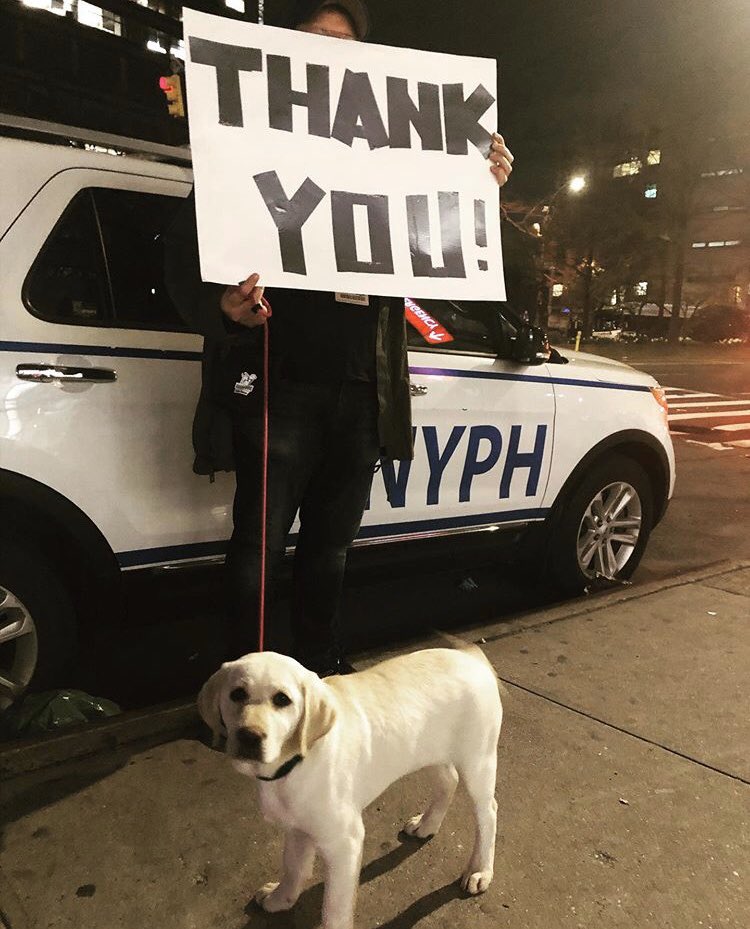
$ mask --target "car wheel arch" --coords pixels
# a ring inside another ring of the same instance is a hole
[[[0,535],[4,544],[15,537],[42,550],[52,563],[60,568],[60,574],[73,599],[80,623],[94,622],[104,614],[117,617],[123,599],[120,595],[121,573],[115,554],[104,536],[92,520],[76,504],[49,486],[16,472],[0,468],[0,508],[3,513]]]
[[[650,433],[639,430],[624,430],[609,436],[591,448],[582,458],[563,484],[550,508],[550,519],[554,515],[577,488],[588,471],[612,454],[624,455],[634,460],[643,467],[651,482],[653,497],[654,526],[658,524],[667,509],[670,478],[670,466],[666,451],[659,441]]]

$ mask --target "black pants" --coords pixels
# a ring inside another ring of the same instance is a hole
[[[358,531],[370,491],[375,464],[379,456],[377,393],[374,383],[309,384],[283,380],[272,385],[269,434],[266,558],[266,622],[269,618],[270,591],[297,511],[301,522],[294,562],[292,601],[292,627],[295,655],[319,662],[337,646],[337,615],[348,548]],[[234,428],[237,486],[234,503],[234,527],[227,558],[230,625],[229,656],[235,657],[257,648],[260,563],[260,529],[262,458],[262,424],[257,417],[235,417]]]

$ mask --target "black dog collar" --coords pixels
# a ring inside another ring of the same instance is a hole
[[[282,778],[289,774],[303,759],[303,755],[297,754],[280,766],[278,770],[272,776],[268,777],[256,775],[256,778],[265,781],[274,781]]]

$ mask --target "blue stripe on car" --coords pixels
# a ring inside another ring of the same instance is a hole
[[[68,344],[4,341],[0,341],[0,351],[7,352],[29,352],[37,354],[65,354],[88,355],[100,357],[113,357],[170,360],[201,361],[202,355],[201,351],[189,351],[185,350],[132,348]]]
[[[68,344],[4,341],[0,341],[0,352],[29,352],[37,354],[47,354],[51,353],[89,355],[93,356],[171,360],[200,361],[202,352],[195,351],[164,349],[127,348]],[[427,376],[440,376],[579,386],[584,387],[642,392],[651,391],[649,386],[616,382],[501,372],[410,366],[408,371],[412,374]]]
[[[506,522],[542,520],[549,512],[549,508],[528,508],[494,513],[488,513],[368,526],[363,526],[356,539],[386,538],[417,533],[423,534],[456,528],[474,528]],[[227,548],[227,540],[120,552],[116,556],[121,567],[128,568],[175,561],[209,557],[224,554]],[[297,534],[291,534],[290,541],[295,541]]]
[[[491,372],[423,367],[416,366],[409,368],[409,372],[413,374],[432,376],[441,376],[488,379],[511,381],[523,381],[535,383],[542,383],[557,384],[646,392],[650,391],[650,387],[646,385],[636,385],[613,382],[572,378],[561,378],[548,376],[519,374],[504,372]]]

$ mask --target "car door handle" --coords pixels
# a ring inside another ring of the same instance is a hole
[[[427,386],[412,384],[410,384],[410,392],[411,396],[421,396],[426,394],[428,390]]]
[[[87,382],[100,383],[117,381],[117,374],[113,369],[41,364],[19,364],[16,368],[16,375],[19,379],[39,383],[64,382],[72,382],[76,383]]]

